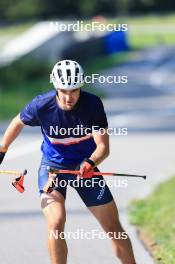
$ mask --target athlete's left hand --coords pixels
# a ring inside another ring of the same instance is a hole
[[[93,161],[89,159],[85,159],[80,165],[80,177],[87,178],[92,178],[94,174],[94,170],[93,169],[94,165],[95,165]]]

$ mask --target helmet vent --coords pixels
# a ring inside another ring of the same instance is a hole
[[[78,81],[79,68],[76,68],[75,71],[75,80],[74,84],[76,84]]]
[[[76,74],[75,72],[76,76],[79,72],[79,68],[76,68]]]
[[[52,76],[55,80],[55,74],[53,72]]]
[[[59,78],[61,79],[62,75],[62,70],[60,69],[57,70]]]
[[[56,90],[57,89],[71,90],[76,89],[82,87],[82,86],[84,83],[83,74],[83,70],[81,67],[81,65],[75,61],[74,61],[67,59],[68,60],[63,60],[56,63],[52,71],[52,74],[53,84]]]
[[[68,85],[72,84],[71,83],[71,73],[70,69],[67,69],[66,71],[67,73],[67,77]]]

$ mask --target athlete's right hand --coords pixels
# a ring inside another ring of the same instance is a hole
[[[2,146],[0,146],[0,165],[2,163],[7,151],[7,149]]]
[[[76,166],[78,167],[75,169],[80,171],[80,175],[78,177],[88,178],[92,178],[94,174],[94,172],[93,168],[95,165],[95,164],[91,159],[87,158],[78,166]]]

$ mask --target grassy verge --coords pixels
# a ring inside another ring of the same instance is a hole
[[[20,34],[27,30],[35,24],[34,20],[33,22],[23,23],[18,25],[6,26],[1,26],[0,29],[0,34],[1,38],[3,36],[15,36]]]
[[[127,61],[131,58],[133,57],[132,52],[121,52],[119,53],[118,53],[106,56],[103,56],[90,62],[86,65],[86,73],[89,74],[98,73],[98,72],[106,69],[111,67],[119,65]]]
[[[13,89],[0,90],[0,109],[1,107],[0,116],[0,120],[3,120],[10,119],[16,115],[32,98],[41,93],[45,92],[49,90],[49,84],[51,88],[51,86],[46,79],[38,79],[38,80],[25,83],[13,86]]]
[[[175,181],[175,177],[160,185],[147,199],[135,201],[131,204],[130,208],[130,219],[132,223],[137,226],[141,238],[157,262],[163,264],[175,264],[175,220],[174,199]]]
[[[170,45],[175,44],[175,36],[174,32],[173,27],[175,28],[175,15],[173,14],[171,15],[152,15],[133,17],[126,17],[109,20],[110,21],[117,24],[120,23],[127,23],[129,28],[128,35],[128,39],[130,44],[132,48],[141,48],[163,44],[165,44]]]
[[[25,82],[18,85],[13,86],[13,89],[0,90],[0,110],[1,108],[0,115],[0,121],[1,121],[13,118],[22,108],[36,96],[39,94],[46,92],[53,88],[53,87],[46,78],[40,78],[34,81]],[[89,86],[86,86],[86,87],[82,89],[93,93],[101,97],[104,97],[104,94],[98,90],[95,89]]]
[[[13,118],[22,108],[36,96],[39,94],[46,92],[53,88],[51,84],[48,81],[48,79],[38,79],[37,81],[33,82],[24,83],[10,91],[6,90],[7,91],[0,91],[0,110],[1,108],[0,115],[0,121],[1,121]],[[86,86],[86,87],[82,89],[85,90],[95,94],[101,97],[104,97],[104,93],[89,86]]]
[[[51,70],[52,66],[39,63],[40,62],[34,62],[30,59],[27,61],[23,61],[17,62],[10,66],[6,68],[1,69],[0,73],[0,120],[10,119],[16,114],[33,98],[37,95],[45,92],[52,88],[52,84],[49,83],[49,74]],[[105,56],[88,63],[85,67],[86,76],[93,73],[97,73],[102,70],[106,68],[114,66],[126,61],[130,56],[130,52],[115,55]],[[105,97],[105,93],[100,90],[95,88],[88,84],[84,84],[86,85],[82,89],[91,92],[101,97]]]
[[[149,35],[150,34],[146,34],[138,35],[140,34],[135,35],[134,33],[130,34],[129,38],[129,42],[132,48],[136,49],[139,48],[146,48],[155,46],[160,45],[171,45],[175,44],[175,34],[173,34],[164,32],[162,33],[157,33]]]
[[[0,121],[10,119],[14,116],[29,102],[36,96],[39,94],[46,92],[52,89],[53,89],[53,87],[51,83],[50,84],[47,78],[38,78],[38,79],[34,81],[30,81],[14,85],[12,89],[6,89],[0,90]],[[101,97],[105,97],[104,93],[86,84],[84,88],[83,86],[83,90],[88,91],[97,95]]]

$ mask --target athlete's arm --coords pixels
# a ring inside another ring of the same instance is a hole
[[[89,158],[91,160],[95,163],[95,166],[99,165],[109,154],[109,135],[108,135],[106,130],[106,133],[103,135],[101,135],[98,131],[94,131],[93,133],[93,137],[97,147],[96,148],[95,150]]]
[[[1,142],[1,146],[2,150],[7,151],[7,150],[10,145],[16,138],[19,134],[25,125],[21,120],[19,115],[17,115],[11,122],[8,127],[7,130],[6,130]]]

